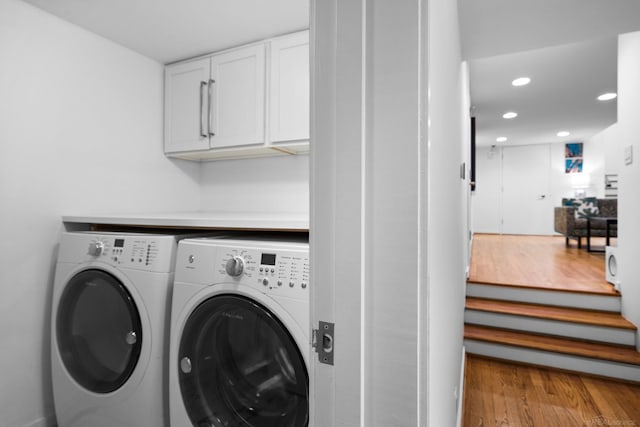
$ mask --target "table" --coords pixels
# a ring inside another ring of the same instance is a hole
[[[600,250],[596,250],[591,248],[591,228],[592,222],[596,222],[601,221],[605,222],[606,228],[606,235],[605,233],[606,241],[606,246],[610,246],[611,229],[611,225],[617,225],[617,217],[587,217],[587,252],[605,252],[606,249]]]

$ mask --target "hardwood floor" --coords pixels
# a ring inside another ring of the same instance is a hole
[[[468,355],[465,370],[465,383],[463,407],[463,427],[537,427],[640,426],[640,385],[602,379],[531,366],[515,364]]]
[[[617,294],[613,287],[605,281],[604,253],[588,253],[585,248],[579,249],[574,245],[566,247],[564,236],[538,236],[475,234],[473,239],[472,256],[468,282],[527,287],[545,288],[551,290],[564,290],[589,293]]]

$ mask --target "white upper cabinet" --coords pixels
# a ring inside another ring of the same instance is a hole
[[[211,95],[209,99],[211,120],[211,148],[220,148],[265,143],[265,48],[264,43],[211,56]]]
[[[308,31],[298,33],[271,40],[270,113],[270,141],[275,142],[309,140],[309,109],[310,97],[309,74],[309,36]]]
[[[165,70],[165,153],[204,150],[209,150],[209,135],[207,111],[207,93],[210,76],[210,60],[208,58],[169,66]]]
[[[170,65],[165,68],[165,153],[170,156],[194,160],[209,160],[223,158],[236,158],[309,152],[309,51],[308,30],[232,49],[200,58]]]

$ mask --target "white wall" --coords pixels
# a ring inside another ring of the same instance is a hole
[[[605,146],[605,174],[620,174],[624,166],[624,160],[623,156],[619,151],[621,148],[618,143],[620,141],[619,132],[619,127],[617,122],[602,132]]]
[[[460,179],[460,165],[464,162],[469,163],[469,157],[465,154],[470,143],[468,130],[469,114],[467,75],[461,61],[457,3],[449,0],[429,0],[428,22],[429,112],[428,191],[427,270],[422,272],[428,282],[427,301],[428,335],[428,368],[420,380],[428,386],[428,411],[425,426],[454,426],[456,421],[457,397],[461,398],[459,387],[461,365],[466,269],[466,214],[464,201],[468,192],[468,180]]]
[[[640,106],[640,32],[636,32],[619,36],[618,82],[618,114],[617,143],[614,157],[618,159],[624,159],[624,148],[632,147],[634,157],[631,165],[622,164],[619,176],[620,185],[618,210],[619,228],[618,246],[619,250],[619,266],[621,285],[623,315],[636,325],[640,325],[640,263],[638,263],[638,254],[640,254],[640,221],[638,221],[638,212],[640,212],[640,192],[638,188],[640,181],[640,142],[638,136],[640,132],[640,122],[637,117]],[[637,344],[640,349],[640,339],[636,339]]]
[[[53,425],[53,411],[49,366],[50,299],[57,244],[62,227],[60,215],[71,213],[197,209],[200,203],[199,164],[169,161],[162,153],[162,90],[163,67],[157,63],[67,23],[17,0],[0,0],[0,158],[0,303],[0,369],[2,373],[0,384],[0,425],[13,427]]]
[[[201,209],[206,210],[234,212],[254,212],[308,214],[309,210],[309,156],[300,155],[296,156],[282,156],[263,158],[219,161],[202,163],[201,177],[202,193]]]
[[[609,127],[588,139],[584,144],[584,156],[583,173],[589,174],[590,178],[590,184],[586,191],[587,196],[594,196],[600,198],[605,198],[604,176],[606,172],[606,168],[607,152],[610,151],[610,141],[607,137],[607,132]]]

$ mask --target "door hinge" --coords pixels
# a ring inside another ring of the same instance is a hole
[[[312,346],[318,354],[318,359],[320,363],[331,365],[334,365],[334,351],[335,347],[334,336],[334,323],[319,321],[319,325],[318,329],[312,329]]]

